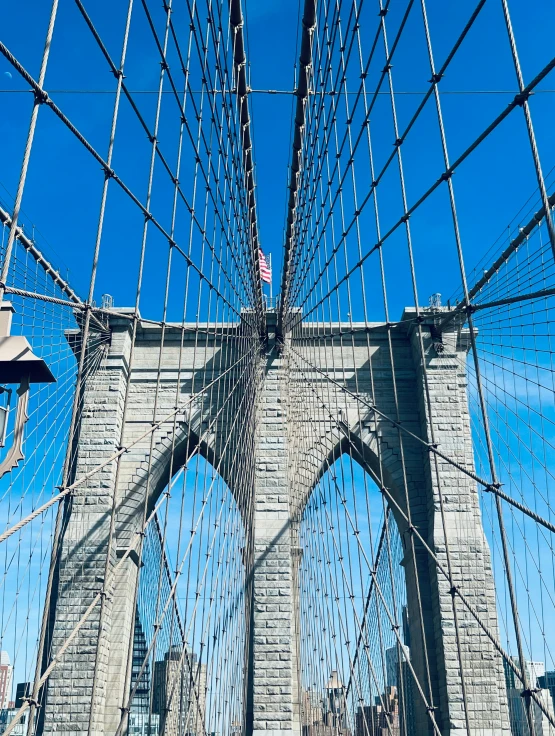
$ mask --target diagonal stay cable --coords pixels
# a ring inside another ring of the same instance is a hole
[[[12,527],[7,530],[0,535],[0,544],[24,526],[74,490],[130,449],[139,442],[154,432],[185,408],[189,406],[228,373],[232,370],[255,350],[258,346],[253,346],[247,352],[224,371],[215,379],[201,389],[187,400],[179,405],[162,419],[153,424],[150,428],[130,442],[126,447],[122,447],[112,454],[105,460],[97,465],[87,473],[54,496],[47,502]]]
[[[451,578],[449,574],[418,530],[416,526],[412,525],[407,514],[398,503],[391,492],[369,466],[364,465],[365,468],[379,488],[387,497],[388,501],[409,525],[407,531],[417,537],[446,580],[450,582]],[[457,595],[472,616],[490,640],[503,659],[522,683],[526,683],[526,676],[514,662],[488,627],[482,620],[479,614],[467,599],[459,586],[455,586],[449,591],[453,595]],[[311,385],[311,389],[328,413],[329,418],[351,446],[354,452],[358,454],[357,448],[353,445],[350,434],[338,420],[334,418],[329,408],[315,389]],[[532,690],[529,694],[549,721],[551,725],[555,727],[555,719],[538,695]],[[367,556],[360,540],[359,535],[355,534],[355,538],[364,556]],[[347,508],[345,506],[345,513],[352,527],[356,530]],[[376,589],[380,594],[380,588],[378,583]],[[383,606],[387,610],[385,600]],[[508,501],[515,505],[512,500]]]
[[[41,103],[47,105],[82,144],[85,148],[101,166],[106,176],[113,179],[141,211],[147,220],[151,221],[163,237],[173,246],[177,246],[177,244],[158,220],[145,206],[96,150],[65,114],[54,102],[47,93],[35,80],[7,48],[4,43],[0,41],[0,52],[25,79],[34,90]],[[207,277],[189,255],[182,251],[182,255],[186,262],[197,274],[200,279],[208,283],[220,299],[236,314],[238,313],[236,308]],[[248,315],[244,315],[244,319],[248,322]]]
[[[59,661],[65,653],[102,598],[108,594],[104,587],[95,596],[60,648],[47,667],[38,681],[38,688],[42,687],[47,680]],[[136,537],[132,540],[112,570],[112,581],[116,580],[116,572],[122,567],[133,552],[136,547],[141,536],[141,532],[138,532]],[[33,705],[30,698],[26,698],[21,706],[5,729],[4,736],[9,736],[12,732],[26,711]],[[153,509],[147,520],[147,526],[157,514],[159,506],[165,501],[162,497]]]
[[[518,93],[514,98],[503,110],[439,177],[407,210],[383,236],[369,249],[329,291],[324,297],[320,300],[302,317],[300,315],[294,318],[289,327],[290,330],[303,319],[310,315],[327,297],[339,289],[363,263],[389,239],[419,208],[443,182],[448,180],[459,167],[484,140],[503,122],[514,109],[521,105],[522,96]],[[362,201],[356,213],[347,226],[334,250],[337,251],[351,230],[366,204],[370,200],[374,187],[373,185]],[[526,87],[522,94],[529,94],[555,67],[555,57],[553,57]],[[316,286],[312,286],[302,303],[298,305],[301,309]]]
[[[332,249],[332,253],[319,274],[319,279],[331,263],[334,255],[341,246],[344,239],[367,203],[391,164],[395,159],[397,151],[418,119],[428,100],[432,94],[474,23],[486,0],[480,0],[438,72],[430,81],[430,86],[420,104],[402,133],[394,143],[394,150],[389,156],[377,177],[372,182],[369,190],[355,213],[355,217],[344,231],[340,242]],[[407,22],[409,12],[413,3],[409,3],[400,27],[397,32],[394,41],[386,58],[386,63],[369,106],[365,113],[364,122],[357,136],[344,174],[340,181],[334,197],[330,202],[330,210],[322,226],[322,233],[326,230],[326,226],[333,211],[333,208],[342,189],[348,172],[354,161],[354,157],[369,121],[372,110],[382,83],[386,78],[405,23]],[[305,274],[307,273],[321,239],[321,235],[314,248],[314,252],[310,260],[305,267]],[[348,128],[338,150],[339,157],[348,139]],[[368,64],[362,76],[363,82],[358,92],[360,96],[364,85],[364,78],[368,70]],[[351,110],[350,121],[353,118],[358,101],[358,97]],[[383,12],[387,13],[387,4],[383,7]],[[333,167],[333,174],[338,165],[338,161]],[[315,226],[317,227],[320,219],[320,215]],[[296,298],[298,291],[293,295]],[[311,294],[311,289],[306,298]]]
[[[192,216],[193,220],[200,232],[204,235],[202,224],[195,214],[193,205],[189,202],[184,194],[177,178],[172,171],[170,166],[162,152],[157,138],[150,130],[139,110],[136,103],[124,82],[121,81],[121,88],[129,102],[149,140],[154,146],[155,150],[171,180],[176,184],[177,192]],[[169,66],[147,9],[145,8],[151,29],[157,46],[162,56],[162,67],[166,73],[172,88],[172,93],[175,97],[178,105],[180,115],[183,120],[193,148],[195,148],[195,142],[190,130],[182,103],[179,99],[179,95],[172,78]],[[84,6],[80,0],[75,1],[85,21],[114,75],[118,77],[118,70]],[[200,159],[198,162],[205,181],[208,187],[208,177]],[[215,206],[215,212],[223,227],[220,210]],[[186,90],[192,93],[187,75]],[[235,260],[235,254],[227,238],[230,250]],[[230,176],[226,169],[226,177],[229,181]],[[210,194],[214,200],[213,193],[210,186]],[[166,8],[167,15],[171,17],[169,12]],[[228,225],[230,218],[226,218]],[[205,143],[207,150],[210,148]]]
[[[191,531],[191,536],[176,572],[174,580],[165,602],[164,606],[159,616],[152,640],[142,662],[140,670],[137,676],[135,686],[126,700],[126,704],[122,711],[120,723],[116,732],[116,736],[120,734],[125,724],[124,718],[130,707],[153,648],[155,646],[158,635],[161,630],[161,625],[169,609],[170,604],[175,597],[179,580],[185,563],[193,544],[199,526],[212,494],[217,476],[215,473],[209,488],[204,494],[201,508],[194,527]],[[217,519],[218,523],[214,523],[215,528],[209,548],[206,554],[207,559],[204,568],[204,575],[208,569],[212,546],[216,538],[219,521],[225,509],[225,504],[222,503]],[[226,440],[222,453],[215,470],[217,474],[228,446],[233,436],[232,431],[235,424],[241,415],[241,411],[236,411],[231,430]],[[191,614],[187,633],[188,635],[199,600],[197,596],[194,608]],[[232,468],[236,461],[238,453],[238,444],[234,451]],[[230,522],[231,516],[229,515],[226,521],[226,529]],[[248,394],[244,393],[240,403],[242,403]],[[180,665],[185,652],[185,648],[181,654]]]
[[[405,427],[399,422],[379,410],[375,405],[353,392],[343,385],[312,364],[289,345],[288,350],[295,354],[313,370],[323,376],[342,391],[378,415],[387,422],[415,440],[430,451],[484,487],[485,491],[493,493],[500,498],[513,506],[555,534],[555,525],[500,490],[500,484],[495,485],[476,474],[456,461],[448,455],[439,450],[437,446],[428,442]]]
[[[83,625],[90,616],[95,607],[107,593],[106,586],[100,590],[75,626],[54,658],[38,682],[39,690],[46,681],[57,663],[61,658]],[[112,571],[112,581],[116,580],[116,573],[122,564],[141,542],[145,530],[148,526],[151,520],[156,517],[159,509],[166,500],[168,494],[163,494],[150,514],[145,518],[144,523],[141,527],[141,530],[137,531],[138,540],[136,536],[126,549],[122,557]],[[5,732],[8,736],[28,707],[33,707],[32,698],[25,701],[8,726]],[[213,424],[217,419],[218,415],[222,412],[230,397],[205,429],[199,440],[210,433]],[[203,390],[210,388],[215,381],[205,386]],[[196,398],[203,391],[199,391],[192,399]],[[180,408],[192,402],[185,402]],[[240,414],[238,412],[235,421],[239,418]],[[136,442],[133,442],[127,447],[131,447]],[[195,447],[191,456],[197,451]]]

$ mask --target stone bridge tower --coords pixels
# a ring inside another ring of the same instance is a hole
[[[234,434],[232,414],[241,408],[241,390],[232,398],[230,414],[217,426],[227,442],[242,443],[243,452],[255,452],[254,504],[242,507],[246,524],[252,532],[253,554],[246,560],[253,583],[249,653],[245,661],[245,731],[248,736],[301,736],[296,575],[297,557],[293,528],[317,480],[342,453],[353,447],[360,465],[383,483],[395,501],[393,512],[402,537],[409,535],[404,514],[409,503],[412,523],[443,564],[446,555],[438,497],[441,482],[454,576],[493,633],[498,630],[489,550],[483,532],[475,482],[440,459],[438,476],[425,445],[400,432],[386,417],[397,419],[414,434],[429,442],[432,424],[441,450],[469,469],[474,468],[467,395],[465,334],[454,323],[441,337],[444,352],[435,352],[434,315],[426,316],[422,325],[432,410],[425,401],[424,376],[411,310],[396,327],[335,324],[324,332],[304,324],[284,346],[275,341],[275,312],[267,313],[268,343],[260,358],[252,446]],[[156,431],[151,454],[148,436],[123,456],[117,478],[113,464],[78,489],[67,510],[52,615],[53,656],[103,583],[112,501],[116,502],[115,542],[109,562],[113,567],[140,525],[145,504],[151,509],[174,471],[198,442],[200,452],[214,465],[234,493],[242,461],[231,467],[216,455],[221,443],[214,435],[200,440],[210,419],[222,409],[224,386],[176,416],[176,422]],[[180,351],[181,329],[166,328],[162,366],[157,366],[162,328],[142,322],[137,331],[126,422],[122,429],[124,400],[131,344],[131,321],[124,315],[110,319],[111,342],[101,368],[85,388],[76,467],[77,478],[117,448],[121,430],[127,444],[151,426],[157,375],[161,372],[158,402],[160,417],[174,406],[178,370],[184,397],[195,392],[195,383],[226,372],[236,359],[227,339],[241,329],[240,324],[225,324],[200,352],[195,349],[195,331],[185,331],[184,351]],[[114,596],[88,621],[49,679],[41,716],[42,733],[78,736],[115,734],[128,684],[125,673],[134,619],[134,593],[138,579],[137,559],[131,555],[118,570]],[[449,586],[418,539],[414,539],[414,557],[408,544],[404,562],[411,633],[411,659],[420,681],[425,682],[424,658],[427,653],[436,719],[443,735],[466,733]],[[502,664],[476,622],[459,606],[463,655],[472,733],[498,736],[510,734]],[[430,733],[430,723],[424,708],[415,702],[416,734]],[[290,442],[297,442],[296,457],[312,457],[311,464],[291,468]],[[321,419],[322,433],[317,437],[303,429],[305,423]],[[94,717],[90,719],[94,663],[98,669]],[[319,410],[307,395],[309,387],[326,399]],[[345,330],[349,331],[348,350],[343,344]],[[322,412],[321,417],[305,415],[308,410]]]

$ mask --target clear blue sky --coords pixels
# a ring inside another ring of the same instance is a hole
[[[34,223],[55,252],[53,259],[62,268],[69,268],[70,279],[81,293],[85,294],[95,231],[102,176],[98,166],[47,109],[42,110],[23,205],[27,224]],[[517,111],[454,177],[467,262],[472,266],[503,231],[534,190],[535,182],[521,112]],[[281,263],[293,98],[285,95],[252,95],[252,105],[261,243],[274,260],[274,293],[279,283],[277,272]],[[292,90],[299,11],[299,0],[248,1],[246,11],[251,84],[253,88]],[[516,90],[515,80],[502,23],[501,3],[489,2],[442,84],[442,90]],[[73,3],[61,2],[46,84],[46,89],[113,89],[114,81]],[[142,221],[114,186],[110,195],[97,293],[111,292],[119,305],[133,303],[138,244]],[[435,290],[448,296],[459,284],[446,199],[429,206],[412,222],[422,302]],[[29,94],[8,93],[26,87],[2,57],[0,64],[0,138],[2,144],[1,197],[6,201],[15,191],[31,100]],[[535,75],[552,54],[553,4],[545,0],[530,3],[521,1],[510,3],[526,81]],[[3,40],[36,78],[50,3],[39,0],[8,4],[3,11]],[[513,95],[445,95],[442,100],[452,159],[500,112]],[[413,133],[414,142],[404,148],[409,204],[442,171],[433,118],[430,114]],[[116,141],[115,168],[135,192],[144,200],[149,144],[124,105]],[[106,153],[112,95],[52,94],[55,100],[102,154]],[[158,58],[141,7],[136,5],[126,71],[129,89],[156,90],[159,69]],[[402,44],[394,69],[397,91],[424,91],[429,74],[419,29]],[[467,4],[432,0],[428,7],[438,66],[471,10]],[[555,94],[537,94],[531,104],[545,172],[550,170],[555,154],[552,126],[555,110]],[[118,59],[125,4],[97,0],[88,8],[113,57]],[[143,313],[153,317],[160,312],[163,243],[153,235],[147,259],[153,291],[144,297]],[[377,157],[388,155],[392,144],[390,129],[380,122],[390,114],[385,96],[373,116]],[[412,298],[405,270],[400,269],[392,298],[393,318]],[[152,210],[167,224],[169,216],[168,187],[158,184]],[[401,126],[420,100],[418,95],[397,98]],[[175,148],[175,126],[161,129],[161,146],[171,161]],[[156,95],[137,96],[144,115],[152,122]],[[369,39],[374,33],[376,14],[369,4],[365,22]],[[177,112],[167,95],[163,110],[171,121]],[[555,81],[549,77],[541,87],[555,89]],[[387,189],[381,195],[387,219]],[[406,262],[405,247],[399,243],[399,255]],[[351,80],[350,88],[355,90],[358,80]]]

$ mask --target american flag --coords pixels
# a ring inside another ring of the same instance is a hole
[[[267,263],[266,259],[261,249],[259,249],[259,258],[261,278],[263,282],[267,283],[271,283],[271,270]]]

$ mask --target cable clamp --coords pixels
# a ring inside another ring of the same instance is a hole
[[[453,173],[454,172],[450,169],[441,174],[440,179],[440,181],[447,181],[452,178]]]
[[[494,491],[500,490],[503,484],[498,482],[494,482],[496,483],[491,483],[484,487],[484,491],[487,492],[496,492]]]
[[[127,453],[129,452],[129,448],[126,446],[121,445],[117,447],[118,452]]]
[[[59,486],[55,486],[55,488],[61,493],[65,493],[67,497],[68,496],[70,497],[74,497],[76,493],[76,489],[74,488],[69,489],[69,487]]]
[[[315,22],[313,25],[308,25],[303,18],[302,21],[303,28],[305,28],[308,32],[312,32],[315,30],[316,26]]]
[[[400,221],[405,223],[409,221],[410,215],[411,214],[407,213],[401,217],[400,220]]]
[[[389,63],[385,65],[382,71],[383,74],[388,73],[392,68],[392,64]]]
[[[525,90],[515,96],[514,101],[514,103],[520,106],[521,106],[527,101],[531,94],[531,91],[527,91]]]
[[[442,79],[443,75],[442,73],[434,73],[429,81],[429,83],[433,84],[437,84]]]
[[[429,450],[437,450],[438,448],[438,443],[436,442],[432,442],[427,445]]]
[[[539,692],[541,692],[541,688],[530,688],[523,690],[520,694],[521,697],[530,697],[531,695],[536,694]]]
[[[389,8],[381,8],[378,14],[380,18],[381,17],[385,17],[387,15],[388,9]]]
[[[394,143],[394,147],[398,148],[404,143],[403,138],[397,138]]]
[[[44,104],[48,102],[49,100],[49,96],[47,92],[46,91],[39,88],[38,90],[34,88],[34,94],[35,102],[38,104]]]
[[[452,597],[453,597],[458,593],[459,589],[459,587],[458,586],[454,586],[450,588],[449,592]]]
[[[41,707],[39,701],[37,700],[31,696],[26,696],[21,698],[22,701],[27,702],[30,706],[34,706],[35,708],[39,708]]]

